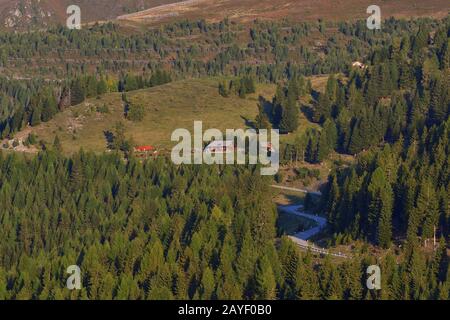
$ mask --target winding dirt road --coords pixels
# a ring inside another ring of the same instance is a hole
[[[297,244],[300,248],[321,254],[329,255],[344,258],[348,258],[348,256],[340,252],[330,252],[329,250],[316,246],[312,243],[307,241],[312,237],[317,234],[325,228],[327,224],[326,218],[316,215],[307,213],[303,211],[304,206],[300,204],[296,205],[282,206],[277,207],[282,211],[286,213],[303,217],[307,219],[312,220],[316,223],[316,226],[304,231],[299,232],[289,236],[290,239]],[[302,192],[303,193],[310,193],[306,190],[293,188],[274,185],[271,186],[273,187],[286,190]],[[317,195],[321,195],[321,192],[309,192]]]

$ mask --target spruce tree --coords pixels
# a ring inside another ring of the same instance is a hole
[[[369,231],[371,229],[372,237],[376,238],[379,245],[385,248],[389,247],[392,236],[392,216],[393,196],[390,184],[386,179],[383,171],[381,168],[377,168],[373,173],[368,188],[368,195],[369,199],[368,210],[368,217]]]
[[[281,133],[289,133],[295,131],[298,127],[298,120],[299,112],[296,101],[291,94],[282,106],[282,112],[281,119],[279,127]]]
[[[82,83],[80,78],[77,78],[76,80],[72,82],[71,88],[70,91],[71,101],[71,105],[77,105],[84,101],[85,99],[85,90]]]
[[[268,258],[264,255],[258,261],[255,273],[255,298],[257,299],[272,300],[276,298],[276,283],[273,271]]]

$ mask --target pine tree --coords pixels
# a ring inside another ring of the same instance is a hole
[[[36,106],[33,111],[30,122],[31,126],[36,126],[40,124],[41,122],[41,108],[37,106]]]
[[[52,92],[48,92],[47,94],[46,92],[46,97],[44,98],[42,111],[41,118],[43,122],[47,122],[48,121],[58,112],[57,103],[56,99]]]
[[[409,89],[413,86],[414,82],[414,77],[410,67],[406,61],[402,61],[400,65],[400,72],[399,85],[400,89]]]
[[[103,77],[99,80],[97,84],[97,88],[96,90],[98,95],[102,95],[108,92],[108,86],[106,81]]]
[[[390,246],[392,237],[392,202],[393,196],[391,188],[389,184],[388,184],[386,189],[381,190],[381,198],[384,206],[382,206],[378,223],[378,228],[377,233],[378,241],[377,239],[378,244],[384,248],[388,248]]]
[[[209,300],[213,297],[212,296],[215,286],[215,281],[213,271],[208,267],[207,266],[203,273],[200,288],[200,298],[204,300]]]
[[[343,285],[345,286],[344,295],[344,299],[355,300],[360,300],[363,294],[362,289],[363,288],[361,278],[361,272],[359,262],[356,258],[353,261],[349,262],[344,265],[343,276]]]
[[[445,241],[444,237],[441,237],[439,241],[438,247],[437,247],[433,263],[433,271],[437,281],[443,283],[447,281],[448,279],[448,275],[450,274],[449,267],[449,260],[450,260],[447,254],[446,242]]]
[[[268,258],[266,256],[262,256],[258,261],[255,273],[255,295],[256,299],[265,299],[272,300],[276,298],[276,283],[273,271]]]
[[[114,130],[114,138],[112,146],[113,146],[113,150],[124,150],[126,142],[125,133],[125,127],[123,123],[121,122],[116,122],[116,124]]]
[[[317,135],[313,130],[312,132],[308,134],[308,141],[305,152],[305,160],[311,163],[316,163],[317,157],[317,148],[318,146]]]
[[[317,150],[317,152],[315,156],[315,162],[320,163],[324,160],[325,160],[329,153],[330,153],[331,147],[330,149],[328,138],[325,131],[322,131],[319,135]]]
[[[241,244],[235,267],[237,272],[238,279],[242,287],[247,287],[250,275],[253,273],[255,260],[255,253],[252,246],[253,241],[249,231],[248,230],[245,234]]]
[[[370,134],[371,130],[370,127],[369,122],[366,118],[362,118],[357,122],[356,122],[352,129],[351,136],[348,148],[348,152],[351,154],[356,154],[365,149],[370,143],[369,138],[370,140]]]
[[[295,98],[291,94],[282,106],[282,114],[280,123],[279,128],[281,133],[289,133],[295,131],[298,127],[298,122],[299,112]]]
[[[82,83],[80,78],[77,78],[76,80],[72,82],[71,89],[70,88],[71,96],[71,105],[77,105],[84,101],[85,99],[85,90]]]
[[[271,127],[271,125],[268,116],[263,107],[259,102],[258,105],[258,115],[256,116],[255,123],[255,127],[257,130],[262,129],[270,129]]]
[[[408,268],[409,292],[410,298],[417,300],[423,298],[423,294],[425,290],[426,283],[425,282],[426,263],[423,256],[420,252],[418,246],[413,246],[409,258],[408,264]]]
[[[447,118],[449,110],[448,107],[448,101],[450,101],[450,97],[448,93],[449,92],[447,84],[446,77],[438,76],[433,82],[431,90],[430,106],[429,113],[429,122],[432,124],[439,124]]]
[[[450,69],[450,48],[449,50],[450,44],[450,40],[447,39],[447,40],[444,44],[441,50],[440,58],[441,64],[441,69],[444,70],[448,70],[449,67]]]
[[[313,115],[313,121],[319,123],[323,122],[331,116],[332,110],[332,102],[329,97],[325,94],[320,94],[319,97],[318,101],[315,107]]]
[[[327,81],[326,87],[325,90],[325,96],[330,102],[332,104],[336,101],[337,97],[338,89],[338,83],[334,75],[330,75]]]
[[[419,187],[419,193],[417,197],[416,206],[417,213],[419,217],[422,228],[421,233],[425,239],[433,237],[434,229],[438,223],[439,215],[436,193],[432,184],[429,179],[424,179]]]
[[[377,168],[373,173],[368,188],[368,195],[369,199],[368,210],[368,223],[370,232],[373,238],[376,238],[379,245],[385,248],[389,247],[392,236],[392,210],[393,196],[390,184],[386,179],[383,171],[381,168]]]
[[[273,99],[272,104],[272,122],[275,128],[280,126],[280,122],[282,117],[283,109],[282,104],[283,106],[286,96],[285,98],[284,90],[281,84],[277,85],[276,93]]]
[[[413,41],[412,46],[413,55],[414,55],[418,54],[420,50],[426,46],[428,41],[428,31],[426,27],[425,26],[421,26]]]
[[[341,286],[342,280],[340,274],[337,268],[334,267],[332,270],[329,282],[329,285],[327,289],[327,294],[326,299],[331,300],[341,300],[342,298],[342,284]]]
[[[323,132],[326,138],[327,144],[329,149],[334,151],[337,147],[337,143],[338,137],[336,125],[334,121],[330,119],[327,119],[323,125]]]
[[[0,267],[0,300],[4,300],[8,299],[7,285],[7,281],[5,272],[4,272],[3,268]]]

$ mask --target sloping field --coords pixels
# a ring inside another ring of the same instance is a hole
[[[145,10],[134,13],[123,15],[116,18],[119,20],[128,20],[137,21],[148,20],[157,21],[165,18],[176,17],[187,14],[192,13],[199,12],[204,7],[210,7],[213,5],[212,0],[187,0],[185,1],[177,2],[158,6]]]
[[[64,153],[69,154],[76,152],[81,148],[96,152],[103,152],[107,150],[106,132],[113,131],[116,122],[121,121],[124,125],[126,130],[125,134],[127,139],[131,138],[136,145],[152,145],[163,151],[169,150],[176,142],[171,142],[171,133],[178,128],[184,128],[193,133],[194,121],[203,121],[203,130],[210,128],[216,128],[221,130],[230,129],[246,128],[250,127],[258,112],[258,103],[259,95],[271,102],[277,87],[273,84],[256,84],[256,93],[248,95],[244,100],[232,94],[227,99],[218,94],[218,84],[221,79],[211,78],[202,79],[191,79],[174,82],[152,88],[133,91],[126,93],[128,99],[132,105],[142,105],[145,111],[143,121],[133,122],[126,119],[124,115],[124,104],[121,97],[121,93],[110,93],[97,98],[89,99],[79,105],[71,107],[55,115],[52,120],[34,127],[28,127],[17,133],[10,142],[11,146],[14,139],[25,141],[30,133],[37,135],[37,141],[41,140],[51,145],[57,135],[62,143]],[[299,127],[297,131],[291,134],[281,136],[281,141],[294,141],[297,135],[301,135],[310,127],[319,127],[308,121],[302,112],[299,116]],[[328,76],[324,75],[311,78],[312,85],[315,90],[321,91]],[[29,148],[21,145],[15,150],[30,153],[38,152],[34,145]]]
[[[330,20],[364,19],[369,15],[365,12],[369,5],[374,4],[372,0],[255,0],[188,0],[172,4],[158,6],[144,11],[118,17],[119,20],[152,23],[189,18],[203,18],[214,21],[227,17],[243,22],[250,21],[257,18],[268,19],[276,19],[287,17],[297,20],[314,20],[320,18]],[[442,17],[446,15],[450,8],[448,1],[438,0],[384,0],[379,3],[383,17],[405,17],[428,16]]]
[[[127,138],[132,138],[137,145],[153,145],[161,149],[166,149],[175,144],[171,140],[171,133],[178,128],[185,128],[192,132],[194,121],[203,121],[203,130],[210,128],[216,128],[223,130],[230,128],[247,128],[246,119],[253,121],[258,111],[257,106],[257,101],[259,94],[270,100],[275,92],[275,85],[258,85],[256,94],[250,95],[244,100],[235,96],[224,98],[219,95],[217,87],[218,81],[213,79],[196,79],[175,82],[152,88],[128,92],[127,96],[131,103],[142,104],[145,109],[145,115],[143,120],[139,122],[132,122],[124,119],[124,107],[120,93],[107,94],[98,99],[90,99],[79,105],[68,109],[56,115],[52,120],[30,129],[35,134],[48,143],[52,143],[56,134],[60,139],[65,153],[70,153],[78,151],[80,147],[97,152],[104,152],[107,148],[105,132],[113,129],[116,122],[120,120],[125,124]],[[97,107],[108,106],[109,113],[97,113]]]

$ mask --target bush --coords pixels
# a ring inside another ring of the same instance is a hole
[[[136,122],[141,121],[143,120],[145,112],[143,105],[139,104],[133,105],[135,104],[129,104],[127,109],[126,116],[128,120]]]
[[[109,109],[107,105],[105,104],[101,105],[103,106],[97,106],[96,111],[100,113],[109,113]]]
[[[305,179],[309,174],[309,170],[306,168],[297,168],[294,170],[297,176],[297,178]]]

